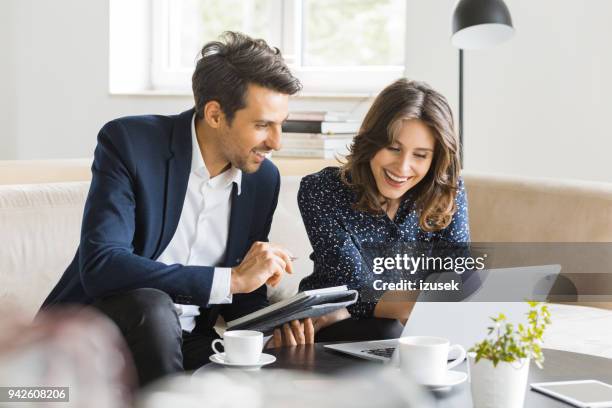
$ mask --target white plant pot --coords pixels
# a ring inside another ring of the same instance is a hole
[[[468,353],[468,360],[472,397],[474,408],[519,408],[523,407],[528,377],[530,360],[527,358],[512,363],[504,362],[500,362],[495,367],[490,360],[482,359],[476,363],[475,359],[476,353]]]

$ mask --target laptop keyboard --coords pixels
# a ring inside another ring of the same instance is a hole
[[[372,349],[362,350],[363,353],[369,354],[381,357],[390,358],[391,358],[394,351],[395,351],[395,347],[387,347],[389,348]]]

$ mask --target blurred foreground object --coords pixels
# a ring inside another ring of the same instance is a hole
[[[50,310],[40,314],[32,323],[24,323],[28,320],[5,319],[0,320],[0,387],[69,387],[69,403],[60,402],[61,407],[119,408],[131,406],[135,377],[130,356],[119,332],[113,323],[98,313],[89,309],[75,307]],[[58,406],[58,402],[37,403],[17,401],[13,402],[0,402],[0,407]],[[12,316],[9,312],[6,316]]]
[[[357,372],[344,372],[329,376],[314,375],[303,371],[275,369],[263,369],[256,371],[245,371],[229,369],[209,371],[193,376],[182,375],[160,381],[143,390],[136,403],[136,408],[159,408],[172,407],[243,408],[247,406],[254,408],[309,408],[314,407],[321,408],[347,406],[352,408],[391,407],[409,408],[414,407],[425,408],[433,406],[433,400],[426,392],[401,374],[396,368],[378,366]]]

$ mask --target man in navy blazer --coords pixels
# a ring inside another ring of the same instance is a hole
[[[291,255],[282,247],[267,243],[280,186],[280,177],[277,169],[264,155],[280,147],[281,125],[288,113],[288,97],[301,89],[301,84],[290,72],[277,49],[238,33],[227,32],[221,40],[204,45],[193,76],[195,108],[174,116],[139,116],[119,118],[108,123],[100,130],[92,168],[92,180],[84,211],[80,244],[74,259],[43,304],[43,308],[65,303],[90,304],[102,311],[117,324],[128,344],[142,385],[170,373],[198,368],[209,360],[211,340],[217,336],[213,328],[219,314],[228,321],[267,306],[266,283],[275,285],[285,272],[292,272]],[[312,325],[294,321],[284,340],[290,343],[312,341]]]

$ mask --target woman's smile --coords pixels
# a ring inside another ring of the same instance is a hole
[[[401,188],[406,182],[412,178],[413,177],[405,177],[399,176],[389,170],[385,169],[383,169],[385,177],[385,181],[392,187],[397,188]]]

